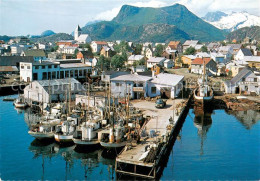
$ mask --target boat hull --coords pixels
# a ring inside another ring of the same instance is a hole
[[[89,146],[96,145],[100,143],[100,141],[96,140],[87,141],[85,140],[77,139],[73,138],[73,142],[77,145],[82,146]]]
[[[125,146],[126,144],[126,142],[114,143],[112,143],[100,142],[101,146],[107,149],[121,148]]]
[[[28,131],[29,134],[35,138],[39,140],[49,139],[53,139],[54,137],[54,133],[42,133],[38,132]]]
[[[27,104],[25,103],[14,103],[14,106],[17,108],[26,108],[27,106]]]
[[[73,135],[66,135],[54,134],[55,141],[62,144],[71,143],[73,143]]]

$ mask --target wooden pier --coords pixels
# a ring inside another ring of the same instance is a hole
[[[115,169],[118,174],[130,175],[136,177],[141,177],[153,179],[158,178],[162,172],[164,167],[168,160],[169,154],[185,119],[189,110],[189,106],[191,101],[192,96],[190,96],[189,99],[182,103],[178,108],[173,105],[172,110],[173,114],[169,115],[164,115],[163,118],[166,116],[173,117],[173,121],[171,123],[167,120],[161,118],[163,117],[157,116],[156,118],[152,118],[146,125],[146,130],[156,129],[156,137],[148,137],[141,139],[139,143],[133,146],[130,145],[125,147],[120,154],[116,157]],[[150,151],[146,151],[148,147],[150,147]],[[151,145],[156,145],[154,147]]]

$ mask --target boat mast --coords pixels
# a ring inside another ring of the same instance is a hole
[[[68,114],[70,115],[71,110],[70,109],[71,109],[70,104],[71,106],[71,78],[69,78],[69,109],[68,110],[69,110]]]

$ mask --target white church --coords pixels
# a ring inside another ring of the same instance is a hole
[[[92,41],[89,35],[87,34],[82,34],[82,31],[79,25],[78,25],[75,30],[74,33],[74,40],[75,40],[79,43],[90,43]]]

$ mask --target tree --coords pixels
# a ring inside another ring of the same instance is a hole
[[[184,53],[184,55],[191,55],[195,54],[196,51],[194,47],[190,47],[186,49]]]
[[[140,55],[142,51],[142,46],[143,48],[142,44],[136,44],[134,51],[135,56],[136,55]]]
[[[127,42],[123,41],[119,42],[121,43],[115,45],[114,48],[114,49],[117,53],[121,53],[130,51],[131,49],[129,46]]]
[[[201,51],[204,52],[208,52],[207,48],[204,44],[201,48]]]
[[[162,54],[164,49],[164,46],[160,44],[158,44],[155,48],[155,56],[157,57],[161,57]]]
[[[134,67],[142,65],[145,65],[145,59],[143,57],[142,59],[134,62],[133,65]]]
[[[98,60],[96,67],[100,68],[102,70],[111,68],[110,67],[110,59],[105,57],[104,57],[102,54]]]
[[[55,45],[57,46],[55,46],[51,48],[51,52],[56,52],[58,50],[59,46]]]
[[[117,54],[118,55],[113,56],[111,60],[111,64],[113,68],[122,68],[124,66],[125,62],[125,60],[123,56],[121,54],[121,56]]]

